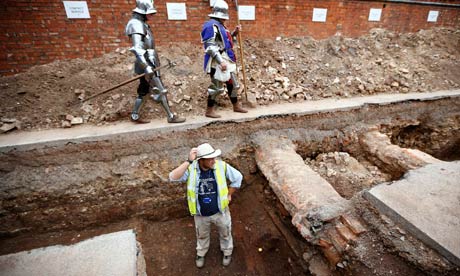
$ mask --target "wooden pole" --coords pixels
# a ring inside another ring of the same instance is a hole
[[[143,77],[147,75],[146,73],[143,73],[116,85],[109,88],[103,91],[89,97],[79,102],[80,103],[82,103],[99,96],[111,91],[115,89],[125,85]],[[168,68],[175,66],[177,64],[174,62],[172,62],[168,60],[168,64],[153,69],[153,72],[157,71],[161,69]]]
[[[245,98],[246,102],[248,102],[247,89],[246,75],[245,71],[244,56],[243,42],[240,30],[239,29],[237,36],[238,43],[239,45],[239,49],[240,53],[242,70],[243,78],[244,90]],[[240,25],[239,13],[239,9],[237,0],[235,0],[236,9],[237,17],[237,25]]]
[[[82,103],[94,98],[111,91],[115,89],[125,85],[143,77],[147,74],[145,73],[143,73],[123,82],[111,87],[103,91],[89,97],[81,101],[81,103]]]

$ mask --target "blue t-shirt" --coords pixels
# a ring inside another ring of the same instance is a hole
[[[202,216],[211,216],[219,212],[218,203],[218,198],[217,183],[214,175],[214,171],[210,169],[210,170],[200,172],[200,176],[198,190],[198,200],[200,207],[200,212]]]

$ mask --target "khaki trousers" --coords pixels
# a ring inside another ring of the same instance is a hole
[[[227,256],[231,255],[233,250],[233,241],[231,231],[231,217],[230,212],[228,207],[223,213],[218,213],[211,216],[203,216],[195,215],[194,218],[196,231],[197,243],[197,255],[204,257],[208,251],[210,243],[211,223],[217,226],[218,228],[220,243],[220,248],[224,255]]]

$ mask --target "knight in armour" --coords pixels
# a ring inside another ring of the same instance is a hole
[[[207,91],[208,96],[207,101],[207,108],[205,113],[205,117],[216,118],[222,117],[215,112],[216,100],[218,96],[224,93],[226,85],[228,95],[232,103],[234,112],[246,113],[248,111],[243,109],[238,102],[238,90],[240,86],[236,74],[236,59],[233,47],[233,37],[239,32],[241,27],[237,26],[233,32],[230,32],[225,25],[225,21],[229,19],[228,10],[228,4],[223,0],[216,0],[213,5],[211,14],[209,14],[210,20],[204,23],[201,34],[201,39],[205,50],[204,67],[205,72],[210,75],[211,81]]]
[[[130,37],[132,44],[130,51],[134,54],[136,58],[134,66],[134,72],[138,75],[146,72],[145,78],[139,78],[140,82],[137,91],[138,96],[135,101],[134,107],[130,116],[132,121],[139,123],[147,123],[148,121],[142,120],[140,114],[140,110],[144,100],[147,95],[156,102],[161,104],[167,115],[167,121],[170,123],[181,123],[185,121],[185,118],[182,118],[172,112],[167,99],[167,89],[165,88],[161,78],[160,71],[154,69],[160,67],[160,60],[157,52],[155,48],[154,38],[150,27],[147,22],[152,20],[153,15],[157,13],[153,0],[136,0],[136,8],[133,10],[132,17],[126,25],[125,34]]]

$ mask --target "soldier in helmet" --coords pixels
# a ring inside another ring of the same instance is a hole
[[[160,61],[157,53],[155,47],[153,35],[147,21],[152,19],[153,15],[157,12],[154,6],[153,0],[136,0],[136,7],[133,11],[132,17],[126,26],[125,32],[130,38],[132,42],[132,46],[130,50],[136,57],[134,68],[136,74],[148,73],[145,78],[140,78],[140,82],[137,91],[138,95],[135,101],[135,105],[131,114],[131,120],[135,122],[142,123],[149,122],[140,119],[140,110],[144,97],[151,92],[150,96],[155,102],[159,102],[165,110],[168,116],[167,121],[170,123],[180,123],[186,120],[178,116],[171,112],[167,97],[167,90],[164,86],[160,75],[160,71],[152,71],[156,68],[160,66]]]
[[[201,34],[201,38],[205,51],[204,68],[206,73],[210,74],[211,80],[211,84],[208,88],[208,92],[207,107],[205,117],[216,118],[222,117],[215,112],[216,97],[224,92],[224,82],[226,86],[228,94],[232,103],[234,112],[246,113],[247,111],[238,104],[237,92],[240,87],[236,75],[236,68],[235,64],[236,60],[235,54],[233,50],[233,37],[241,30],[239,25],[231,34],[225,25],[225,21],[229,19],[228,12],[228,4],[223,0],[216,0],[213,5],[212,9],[212,13],[208,15],[211,19],[204,23]],[[228,79],[216,76],[216,71],[220,76],[221,72],[227,73]]]

